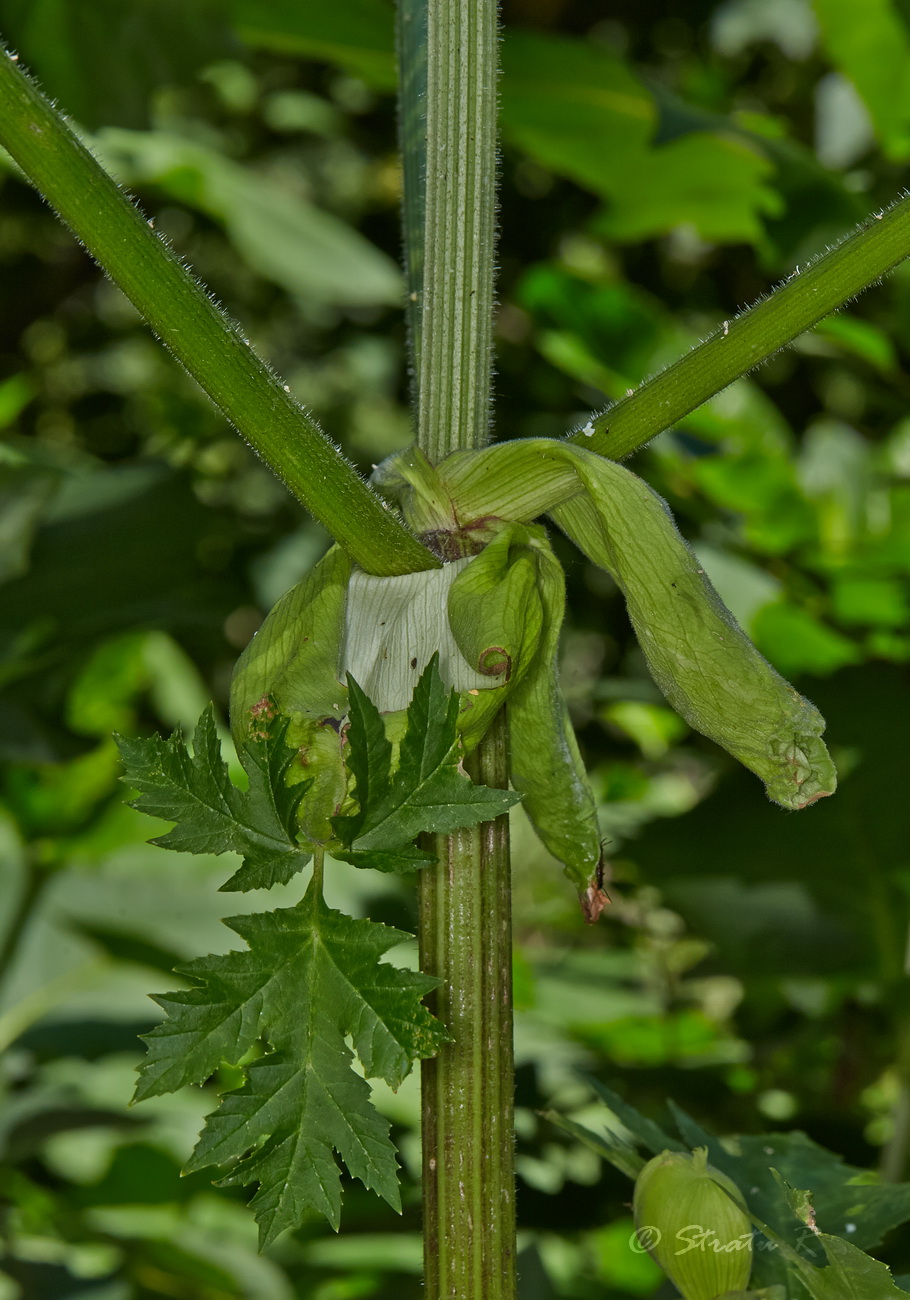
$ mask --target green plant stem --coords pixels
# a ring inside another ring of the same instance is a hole
[[[312,871],[313,873],[313,880],[320,898],[322,898],[324,877],[324,864],[325,852],[323,848],[317,846],[314,850]]]
[[[594,436],[575,432],[570,440],[611,459],[622,459],[768,358],[885,275],[910,254],[910,199],[902,199],[880,215],[872,218],[841,243],[805,267],[798,267],[789,280],[765,298],[726,323],[711,337],[591,421]]]
[[[489,422],[495,234],[496,128],[498,40],[496,0],[428,0],[424,256],[418,376],[418,443],[434,463],[455,450],[482,446],[487,441]]]
[[[515,1221],[513,1155],[513,1049],[511,979],[511,905],[508,816],[434,841],[439,862],[421,873],[420,912],[421,968],[441,978],[434,1009],[455,1041],[422,1065],[425,1294],[431,1300],[512,1300],[515,1295]],[[468,766],[473,778],[495,788],[508,785],[508,729],[502,712]]]
[[[137,307],[155,332],[281,480],[367,572],[389,576],[438,566],[438,562],[379,500],[316,424],[254,352],[247,340],[182,264],[7,51],[0,48],[0,142],[103,269]]]
[[[422,1068],[422,1105],[425,1289],[427,1300],[513,1300],[516,1294],[513,1129],[510,873],[508,818],[434,840],[437,861],[420,875],[421,968],[441,979],[435,1009],[454,1040]],[[406,249],[422,242],[423,258],[409,259],[410,290],[418,295],[412,341],[416,378],[418,443],[434,463],[454,450],[480,448],[488,440],[494,264],[498,40],[496,0],[399,0],[399,46],[403,95],[400,111],[406,189],[404,211]],[[502,714],[469,762],[472,777],[494,787],[508,785],[508,728]],[[413,35],[426,19],[426,87],[423,115],[419,106],[422,54]]]

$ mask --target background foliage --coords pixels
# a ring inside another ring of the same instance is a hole
[[[757,781],[685,729],[655,693],[611,582],[563,547],[572,606],[563,669],[611,842],[614,907],[594,930],[583,928],[572,891],[516,816],[515,878],[519,1160],[523,1300],[669,1294],[649,1260],[629,1250],[629,1185],[594,1150],[538,1113],[551,1108],[596,1130],[604,1115],[580,1069],[660,1118],[668,1095],[715,1133],[802,1130],[858,1166],[900,1177],[910,1089],[905,958],[910,882],[903,727],[910,691],[910,422],[907,418],[910,271],[905,269],[653,443],[634,465],[668,498],[719,590],[769,658],[823,709],[844,780],[838,796],[794,818],[767,804]],[[231,866],[147,847],[150,823],[124,808],[112,735],[191,726],[210,696],[223,717],[232,662],[270,606],[324,549],[326,540],[169,359],[9,165],[0,172],[0,872],[0,1152],[4,1234],[0,1295],[101,1300],[419,1296],[417,1084],[377,1093],[403,1157],[403,1217],[351,1184],[340,1237],[316,1219],[259,1255],[243,1192],[179,1176],[212,1092],[158,1098],[128,1110],[140,1033],[157,1020],[146,993],[171,986],[176,961],[231,946],[217,891]],[[590,0],[505,0],[497,436],[558,435],[659,367],[896,195],[910,151],[910,8],[901,0],[852,7],[833,0],[691,0],[683,11],[649,0],[603,7]],[[398,233],[391,6],[385,1],[0,0],[0,29],[267,357],[364,470],[409,439]],[[329,902],[413,930],[414,897],[400,880],[336,864],[328,877]],[[898,1227],[877,1253],[899,1274],[910,1274],[910,1231]],[[262,909],[256,893],[232,900],[229,911]]]

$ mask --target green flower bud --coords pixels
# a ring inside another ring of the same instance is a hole
[[[633,1206],[638,1240],[653,1256],[687,1300],[711,1300],[744,1290],[748,1285],[752,1262],[752,1227],[741,1192],[728,1177],[707,1165],[707,1148],[699,1148],[691,1156],[667,1151],[647,1163],[636,1181]]]

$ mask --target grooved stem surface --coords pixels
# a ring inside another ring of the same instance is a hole
[[[425,1283],[427,1300],[515,1300],[515,1217],[513,1159],[514,1076],[511,980],[511,890],[507,814],[493,822],[434,840],[439,861],[421,872],[420,897],[421,969],[442,978],[434,1009],[454,1039],[436,1058],[422,1063]],[[502,711],[476,754],[467,762],[473,778],[491,787],[508,785],[508,730]]]
[[[489,424],[495,232],[498,36],[496,0],[428,0],[425,213],[421,334],[418,376],[418,443],[435,463],[454,450],[482,446],[487,440]]]
[[[442,980],[433,998],[434,1009],[454,1040],[422,1066],[422,1104],[425,1288],[426,1300],[516,1300],[513,1126],[514,1079],[511,970],[511,893],[508,816],[433,840],[437,862],[420,873],[420,968]],[[495,238],[498,0],[399,0],[400,107],[406,191],[404,217],[412,309],[411,344],[416,377],[418,443],[434,463],[455,450],[482,447],[488,440]],[[474,780],[499,788],[508,787],[508,729],[504,710],[466,766]],[[418,35],[426,22],[426,76]]]

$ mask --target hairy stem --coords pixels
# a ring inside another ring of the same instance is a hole
[[[420,874],[421,968],[441,978],[435,1009],[455,1041],[422,1066],[425,1269],[427,1300],[513,1300],[516,1294],[513,1135],[510,872],[508,817],[434,841],[437,861]],[[496,0],[398,0],[402,95],[400,114],[405,182],[404,222],[413,311],[411,335],[419,445],[434,463],[454,450],[480,448],[488,439],[495,230],[496,131],[498,43]],[[503,788],[508,784],[508,728],[501,714],[469,764],[474,779]],[[426,75],[423,105],[423,58],[418,33],[426,29]]]
[[[611,459],[622,459],[768,358],[885,275],[910,254],[910,199],[902,199],[882,214],[873,217],[840,244],[805,267],[798,267],[788,281],[760,302],[724,324],[714,335],[591,421],[594,434],[574,433],[571,440]]]
[[[424,253],[418,376],[418,443],[435,463],[451,451],[483,445],[487,441],[489,421],[495,230],[496,130],[498,47],[496,0],[425,0],[428,18]]]
[[[97,262],[132,301],[156,333],[242,435],[303,504],[367,572],[389,576],[438,566],[437,561],[378,499],[312,419],[254,352],[245,338],[158,235],[6,50],[0,45],[0,142]]]
[[[434,840],[438,863],[422,871],[420,901],[421,968],[442,978],[434,1009],[454,1039],[436,1058],[423,1063],[423,1166],[426,1297],[430,1300],[515,1300],[515,1217],[513,1159],[513,1062],[511,984],[511,899],[507,814],[492,823]],[[508,785],[508,729],[502,713],[468,766],[474,779],[496,788]]]

